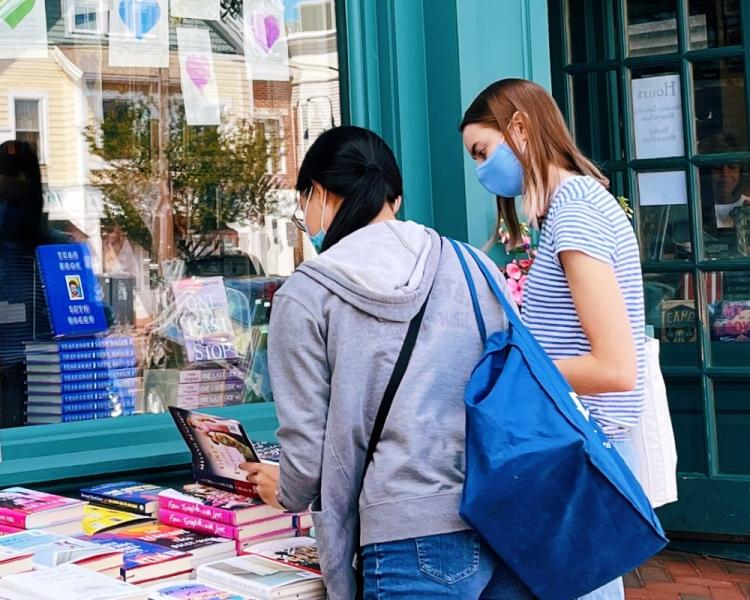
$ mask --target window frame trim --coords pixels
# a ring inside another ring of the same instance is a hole
[[[31,91],[10,90],[8,93],[8,111],[9,129],[14,140],[18,133],[16,117],[16,110],[15,105],[16,101],[38,101],[39,128],[39,161],[41,166],[49,166],[50,158],[48,133],[49,129],[48,109],[49,99],[49,92],[43,91]]]

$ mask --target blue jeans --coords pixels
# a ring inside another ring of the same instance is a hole
[[[529,600],[534,597],[529,590],[473,531],[458,532],[370,545],[363,547],[363,560],[365,585],[364,600],[409,600],[450,598],[459,600]]]
[[[619,578],[579,598],[579,600],[624,600],[624,587],[622,578]],[[632,443],[629,439],[627,440],[613,440],[613,445],[631,470],[635,467],[635,455]]]

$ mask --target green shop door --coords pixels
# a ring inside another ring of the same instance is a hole
[[[549,0],[553,90],[570,123],[578,144],[610,175],[612,192],[629,198],[634,209],[644,271],[647,318],[661,344],[662,369],[665,376],[679,456],[679,502],[659,511],[664,525],[676,539],[687,537],[728,541],[750,541],[750,138],[748,133],[750,48],[750,0]]]

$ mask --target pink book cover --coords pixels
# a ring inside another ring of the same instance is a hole
[[[80,505],[82,501],[78,500],[19,487],[12,487],[0,490],[0,523],[8,524],[15,527],[25,528],[28,516],[37,513]]]
[[[238,555],[251,554],[245,550],[261,542],[292,537],[296,537],[298,534],[297,528],[286,528],[273,532],[264,534],[250,538],[241,542],[236,542],[236,548]]]
[[[162,523],[190,530],[230,539],[239,540],[239,531],[237,527],[191,515],[160,508],[159,513],[159,521]]]
[[[160,508],[175,511],[221,523],[233,526],[241,525],[255,519],[259,519],[269,516],[273,516],[279,511],[274,511],[259,499],[241,495],[199,484],[192,484],[184,487],[182,492],[174,490],[167,490],[161,493],[159,499]],[[249,511],[258,516],[239,522],[238,511]]]
[[[0,522],[0,535],[12,534],[19,533],[25,530],[19,527],[16,527]]]

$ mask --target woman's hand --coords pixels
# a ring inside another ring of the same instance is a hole
[[[256,492],[265,503],[277,509],[284,510],[284,508],[279,502],[277,498],[277,490],[279,475],[279,469],[278,465],[253,462],[240,464],[240,468],[247,472],[247,481],[254,485]]]

